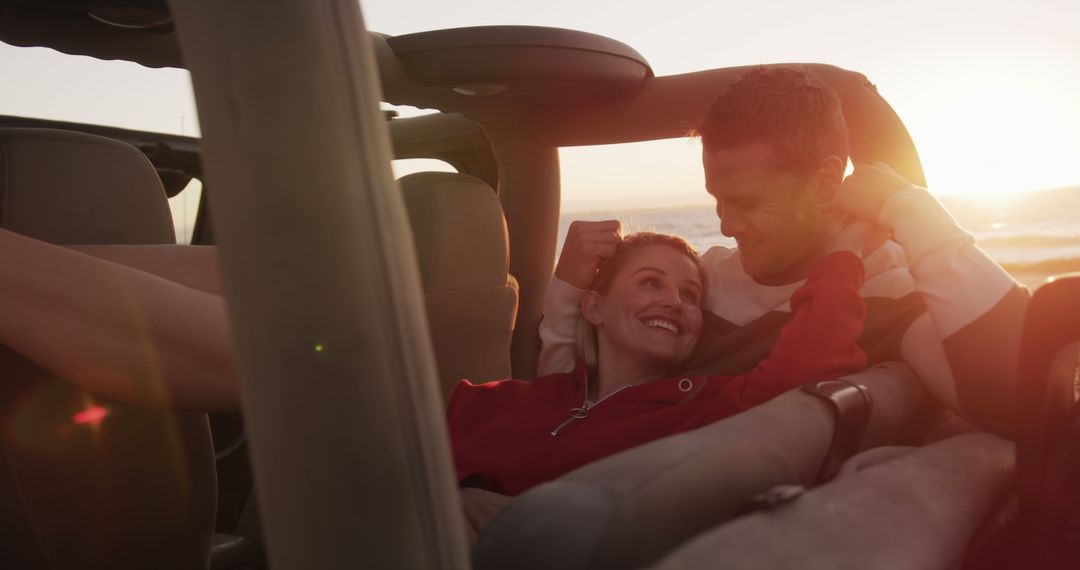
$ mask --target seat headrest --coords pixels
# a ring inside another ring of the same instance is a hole
[[[412,226],[424,290],[429,292],[502,285],[507,284],[509,251],[505,220],[496,194],[485,182],[472,176],[456,173],[424,172],[405,176],[399,180]]]
[[[58,244],[101,243],[134,244],[175,243],[172,219],[163,187],[152,164],[138,149],[125,143],[95,135],[50,129],[20,128],[0,128],[0,226],[31,237]]]

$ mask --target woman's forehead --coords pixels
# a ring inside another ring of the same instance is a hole
[[[632,275],[636,273],[653,271],[661,273],[680,280],[691,280],[700,284],[700,273],[697,263],[685,252],[680,251],[674,247],[662,244],[653,244],[634,249],[630,252],[621,272],[625,275]]]

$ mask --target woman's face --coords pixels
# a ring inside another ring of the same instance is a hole
[[[685,254],[665,245],[649,245],[628,253],[625,263],[612,280],[609,290],[605,293],[590,291],[583,300],[582,309],[585,318],[596,327],[600,346],[609,346],[612,355],[646,359],[652,364],[671,365],[680,362],[688,356],[695,346],[702,328],[702,280],[697,265]]]

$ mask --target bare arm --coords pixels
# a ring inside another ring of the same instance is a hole
[[[202,276],[195,280],[196,289],[144,271],[0,230],[0,342],[61,377],[101,397],[123,401],[204,410],[232,409],[238,406],[231,336],[223,297],[199,289],[213,289],[219,278]],[[144,267],[171,275],[164,262],[151,261],[153,248],[141,251],[101,247],[78,248],[97,253],[111,253],[133,260],[147,258]]]
[[[460,494],[468,539],[471,545],[475,544],[478,534],[493,521],[496,517],[514,498],[482,489],[466,487],[460,490]]]
[[[140,270],[197,290],[220,295],[223,293],[217,248],[213,246],[164,245],[75,245],[68,248],[88,255]]]

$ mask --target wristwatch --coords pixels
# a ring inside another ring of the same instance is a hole
[[[844,462],[856,453],[873,409],[873,401],[869,391],[865,387],[844,379],[807,382],[802,385],[802,391],[825,401],[833,412],[834,420],[834,428],[832,441],[815,479],[815,483],[822,483],[832,478]]]

